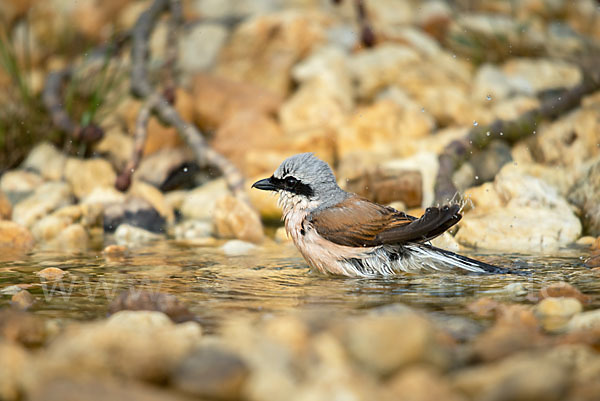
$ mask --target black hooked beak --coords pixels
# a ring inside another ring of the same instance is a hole
[[[273,179],[273,177],[268,177],[270,178],[263,179],[256,182],[252,185],[252,188],[256,188],[262,190],[267,190],[276,191],[280,189],[275,183]]]

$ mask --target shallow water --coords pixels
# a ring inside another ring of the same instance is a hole
[[[126,256],[119,258],[107,258],[100,251],[74,255],[61,253],[39,252],[27,256],[20,260],[0,262],[0,294],[9,286],[16,284],[30,284],[29,291],[38,299],[32,311],[48,317],[85,320],[106,316],[108,304],[120,292],[132,286],[175,294],[194,312],[207,327],[215,327],[221,319],[234,313],[253,314],[278,313],[300,308],[332,312],[339,314],[350,314],[380,306],[399,303],[406,304],[428,311],[454,315],[468,315],[465,306],[476,298],[488,296],[507,301],[528,303],[527,295],[553,282],[565,280],[593,298],[589,308],[600,308],[600,281],[597,274],[584,266],[582,258],[587,256],[586,251],[576,249],[566,250],[551,256],[528,255],[466,254],[502,266],[517,268],[528,275],[486,275],[451,273],[408,274],[389,279],[357,279],[325,276],[311,271],[291,244],[268,245],[246,256],[226,257],[219,248],[191,247],[167,241],[143,248],[133,249]],[[44,283],[35,273],[47,267],[58,267],[69,272],[60,282]],[[10,294],[0,295],[0,307],[10,302]]]

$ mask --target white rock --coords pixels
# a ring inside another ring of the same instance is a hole
[[[67,157],[53,145],[47,142],[42,142],[34,148],[23,162],[22,167],[28,169],[32,169],[40,173],[46,180],[61,180]]]
[[[44,181],[40,175],[36,173],[23,170],[12,170],[4,173],[0,178],[0,190],[6,193],[10,193],[19,192],[23,193],[32,192],[41,185]]]
[[[163,235],[154,233],[128,224],[121,224],[116,230],[114,234],[116,242],[120,245],[136,245],[157,240],[163,239],[165,237]]]
[[[27,227],[31,227],[35,222],[60,207],[71,204],[72,198],[72,194],[69,185],[63,182],[48,182],[38,187],[33,194],[28,197],[17,204],[13,209],[12,220]]]
[[[183,32],[179,41],[179,66],[183,72],[190,73],[201,71],[210,68],[214,63],[218,54],[228,35],[227,31],[222,25],[216,24],[196,24],[187,31]]]
[[[191,219],[208,220],[212,218],[213,213],[217,199],[218,199],[229,193],[226,183],[224,179],[218,179],[209,182],[189,192],[181,205],[180,211],[185,218]]]
[[[246,255],[255,249],[256,245],[245,241],[239,240],[230,240],[225,243],[220,249],[228,256],[241,256]]]
[[[466,246],[512,252],[544,252],[553,251],[573,242],[580,237],[582,228],[580,222],[565,199],[559,195],[557,190],[542,180],[526,174],[523,168],[510,164],[502,168],[494,181],[493,189],[500,199],[500,203],[490,207],[477,207],[466,214],[459,224],[460,228],[456,236],[459,243]]]
[[[178,239],[191,239],[211,237],[213,230],[213,226],[210,221],[200,220],[187,220],[175,226],[174,230],[175,238]]]

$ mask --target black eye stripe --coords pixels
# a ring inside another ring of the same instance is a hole
[[[277,178],[273,176],[270,179],[275,186],[282,190],[299,195],[303,195],[307,197],[312,197],[314,193],[310,185],[302,183],[302,182],[294,177],[290,176],[283,179]]]

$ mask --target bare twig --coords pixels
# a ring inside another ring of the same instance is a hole
[[[571,89],[565,90],[545,102],[537,109],[526,112],[517,119],[508,121],[498,120],[487,126],[478,126],[470,130],[466,137],[452,142],[448,145],[439,156],[439,167],[435,187],[435,202],[441,204],[446,203],[456,195],[457,190],[452,181],[453,174],[461,165],[469,159],[473,150],[485,149],[494,139],[502,139],[512,143],[532,135],[541,121],[555,119],[566,112],[578,106],[582,98],[586,95],[600,89],[600,80],[587,78],[582,83]]]
[[[47,77],[42,95],[43,103],[50,114],[54,125],[63,131],[76,137],[78,136],[79,128],[77,124],[72,121],[63,106],[62,97],[61,95],[63,83],[70,78],[72,72],[70,68],[67,68],[62,70],[50,72]]]
[[[148,98],[140,110],[137,117],[134,138],[134,149],[132,157],[116,180],[115,187],[120,191],[124,192],[128,190],[131,184],[131,179],[133,174],[138,167],[142,157],[147,135],[147,130],[148,122],[151,116],[151,112],[157,103],[161,98],[159,94],[155,93]]]
[[[235,166],[227,159],[209,147],[199,130],[192,124],[186,122],[164,96],[158,94],[159,100],[153,104],[152,110],[165,124],[175,127],[180,134],[192,149],[200,165],[211,165],[220,170],[225,178],[231,191],[239,198],[248,201],[244,188],[245,179]],[[148,78],[148,69],[147,64],[150,54],[148,41],[161,13],[167,10],[170,5],[169,0],[155,0],[153,4],[144,12],[139,17],[133,29],[132,60],[131,91],[138,97],[147,98],[154,92]]]

